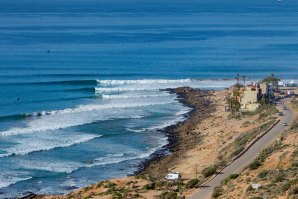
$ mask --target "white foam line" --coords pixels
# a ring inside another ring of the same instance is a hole
[[[158,146],[158,147],[153,148],[148,151],[149,152],[143,153],[142,153],[139,155],[123,158],[114,159],[114,160],[112,159],[104,161],[103,162],[101,158],[99,158],[96,160],[98,161],[94,163],[89,165],[85,165],[84,167],[90,167],[106,165],[119,163],[130,160],[142,159],[150,157],[150,155],[160,148],[162,146]]]
[[[175,80],[159,79],[144,79],[142,80],[97,80],[99,84],[106,85],[118,85],[135,84],[156,84],[156,83],[160,84],[177,83],[181,83],[190,82],[193,80],[189,79],[179,79]]]
[[[41,161],[33,161],[23,160],[19,162],[18,161],[17,165],[22,168],[34,170],[38,170],[54,172],[59,173],[68,173],[68,174],[81,168],[85,166],[82,163],[69,161],[62,162],[50,161],[43,162]]]
[[[148,98],[159,97],[163,97],[170,96],[170,94],[166,93],[165,94],[155,95],[108,95],[104,94],[103,93],[102,98],[109,99],[121,99],[136,98]]]
[[[57,148],[68,147],[86,142],[87,142],[96,138],[98,138],[102,136],[103,135],[84,135],[84,137],[83,138],[79,138],[75,137],[67,140],[60,140],[60,142],[56,144],[51,144],[51,140],[50,139],[48,144],[44,143],[41,142],[43,141],[38,140],[34,142],[34,141],[27,142],[25,145],[20,145],[20,147],[16,146],[16,147],[9,151],[9,153],[4,154],[0,154],[0,157],[6,157],[14,155],[26,155],[34,152],[51,150]]]
[[[54,115],[58,114],[61,115],[65,114],[78,113],[95,111],[111,109],[117,109],[134,108],[148,106],[152,106],[169,104],[175,101],[173,100],[175,99],[171,99],[163,102],[142,102],[136,103],[118,104],[114,104],[106,105],[108,104],[90,105],[83,105],[73,109],[66,109],[59,111],[55,111]],[[65,123],[61,123],[57,124],[53,123],[52,125],[44,125],[49,121],[45,120],[42,124],[35,124],[31,126],[21,128],[19,127],[12,128],[8,130],[0,132],[0,136],[10,136],[23,134],[27,134],[37,132],[42,132],[50,130],[57,130],[63,128],[68,128],[74,126],[91,123],[95,120],[81,121]],[[43,117],[52,119],[53,115],[44,115]]]
[[[148,88],[150,87],[146,88],[138,87],[139,88],[135,87],[115,87],[113,88],[95,88],[96,91],[103,92],[115,92],[130,91],[154,91],[154,90],[158,91],[160,89],[158,88]]]
[[[66,173],[72,173],[82,168],[88,168],[96,166],[102,166],[112,164],[120,163],[126,161],[140,159],[148,158],[153,153],[159,149],[167,143],[167,138],[158,139],[157,144],[159,146],[155,147],[151,148],[151,149],[144,152],[135,150],[131,152],[129,152],[130,157],[123,157],[126,155],[122,153],[118,154],[108,154],[107,156],[98,158],[92,163],[90,164],[86,164],[79,162],[58,162],[52,161],[48,162],[48,161],[44,162],[40,161],[36,162],[28,161],[21,160],[23,161],[17,163],[17,165],[22,167],[23,168],[40,170],[44,170],[53,172]]]
[[[8,187],[17,183],[18,182],[24,181],[32,179],[32,177],[28,177],[24,178],[26,177],[22,178],[12,177],[7,181],[3,182],[2,180],[0,183],[0,189],[3,188]]]
[[[188,113],[193,109],[189,108],[186,108],[182,110],[181,110],[176,113],[177,117],[179,115],[184,115]]]
[[[17,182],[24,181],[28,180],[32,178],[32,176],[28,176],[31,174],[28,172],[19,171],[15,170],[9,171],[2,170],[1,172],[0,179],[0,189],[3,188],[10,186],[17,183]],[[13,165],[12,166],[13,168]]]

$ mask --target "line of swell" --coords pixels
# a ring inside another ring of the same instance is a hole
[[[95,92],[95,88],[93,87],[84,87],[86,88],[82,88],[70,89],[65,89],[64,91],[74,92],[78,91],[85,92],[89,92],[94,93]]]
[[[97,80],[66,80],[64,81],[58,81],[38,82],[18,82],[4,83],[0,83],[0,85],[10,85],[14,86],[25,85],[86,85],[95,86],[99,83],[98,82]]]

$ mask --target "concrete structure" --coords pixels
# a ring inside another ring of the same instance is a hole
[[[237,97],[237,100],[240,104],[240,110],[241,112],[254,111],[261,105],[257,102],[263,98],[267,99],[269,103],[275,103],[275,86],[271,84],[264,83],[256,84],[254,82],[254,84],[246,86],[245,88],[241,88],[239,92],[239,97]]]
[[[258,100],[260,99],[262,92],[261,94],[261,90],[258,85],[250,85],[246,87],[241,89],[239,93],[240,93],[240,97],[239,101],[240,105],[240,111],[244,112],[249,111],[254,111],[259,107]]]
[[[271,101],[273,102],[274,100],[275,86],[271,84],[265,83],[261,83],[260,86],[261,91],[263,96],[268,97],[269,102]]]

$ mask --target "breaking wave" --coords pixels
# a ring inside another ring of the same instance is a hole
[[[31,176],[25,177],[26,176],[22,177],[21,177],[16,174],[18,174],[17,172],[5,173],[2,172],[0,178],[0,189],[3,188],[10,186],[17,183],[17,182],[24,181],[32,179],[32,177]],[[22,172],[21,175],[23,175]]]
[[[176,80],[158,79],[145,79],[143,80],[97,80],[100,85],[119,85],[136,84],[161,84],[178,83],[188,83],[192,81],[191,79],[180,79]]]
[[[17,155],[24,155],[29,154],[34,152],[50,150],[57,148],[68,147],[90,141],[91,140],[101,137],[101,135],[74,135],[68,136],[70,135],[63,136],[59,135],[55,136],[55,134],[51,134],[50,137],[44,135],[40,138],[36,138],[36,136],[34,139],[30,138],[22,140],[22,143],[20,143],[16,146],[15,147],[10,149],[6,149],[7,153],[1,154],[0,153],[0,157],[5,157]]]
[[[87,124],[94,122],[96,120],[108,120],[109,118],[105,117],[103,114],[99,115],[98,111],[110,110],[109,113],[117,111],[117,110],[142,107],[150,106],[163,105],[173,103],[173,99],[168,99],[160,102],[156,101],[149,101],[130,103],[122,103],[114,104],[116,103],[106,104],[96,104],[82,105],[72,109],[68,108],[63,110],[51,111],[45,111],[34,113],[33,112],[32,116],[38,116],[38,118],[28,122],[27,127],[15,127],[5,131],[0,132],[0,136],[8,136],[38,132],[42,132],[52,130],[54,130]],[[112,117],[117,116],[116,112]],[[121,117],[130,117],[124,115]],[[134,113],[133,117],[137,117]],[[94,117],[90,117],[93,115]]]

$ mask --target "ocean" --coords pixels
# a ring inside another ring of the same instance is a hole
[[[185,86],[206,89],[223,89],[235,83],[234,77],[238,74],[246,76],[246,82],[260,79],[273,73],[285,82],[298,79],[298,2],[294,0],[275,1],[243,0],[188,0],[184,1],[172,0],[54,0],[1,0],[0,5],[0,192],[0,198],[15,197],[31,192],[42,194],[62,194],[100,180],[124,176],[134,173],[141,162],[149,158],[151,154],[167,144],[167,138],[159,130],[185,119],[190,109],[177,101],[177,96],[161,89]]]

